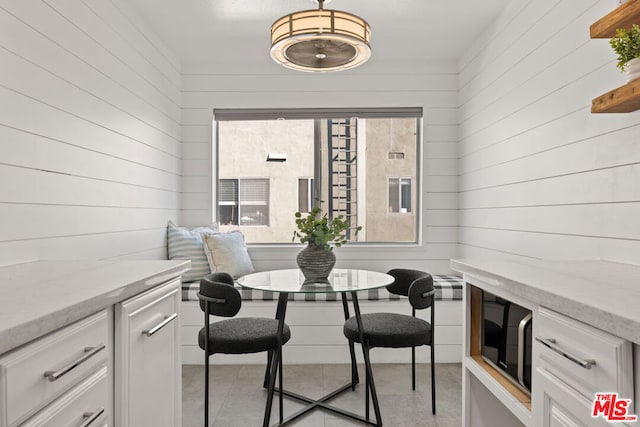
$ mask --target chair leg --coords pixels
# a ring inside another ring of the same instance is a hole
[[[412,356],[412,390],[414,390],[415,392],[416,386],[416,370],[415,351],[415,347],[413,347],[411,348]]]
[[[265,369],[265,373],[263,385],[263,388],[268,388],[268,384],[270,369],[273,356],[273,350],[269,350],[268,353],[267,364]]]
[[[280,389],[279,396],[279,421],[281,425],[283,421],[283,378],[282,355],[282,351],[279,351],[279,369],[278,373],[279,377],[279,391]]]
[[[205,392],[204,399],[205,397],[204,408],[204,423],[205,427],[209,427],[209,361],[210,353],[209,349],[210,345],[210,337],[209,308],[209,302],[205,300],[204,315],[204,327],[205,331],[204,340],[204,353],[205,375]]]
[[[369,384],[370,379],[369,374],[369,370],[366,370],[365,375],[365,418],[368,420],[370,416],[370,397],[369,391],[370,393]]]
[[[204,405],[204,423],[205,427],[209,427],[209,359],[205,351],[205,382]]]
[[[435,370],[435,363],[434,356],[435,354],[434,347],[433,343],[430,347],[431,359],[431,385],[432,391],[431,389],[432,395],[432,414],[436,415],[436,403]]]

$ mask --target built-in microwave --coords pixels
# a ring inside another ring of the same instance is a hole
[[[532,332],[532,312],[528,309],[483,290],[482,307],[482,356],[484,360],[494,366],[518,387],[530,395],[531,389]]]

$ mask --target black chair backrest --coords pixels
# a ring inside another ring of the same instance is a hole
[[[433,277],[428,273],[427,275],[417,279],[410,285],[408,298],[411,304],[415,309],[425,309],[432,306],[434,300],[435,290],[433,286]]]
[[[389,292],[397,295],[408,296],[412,306],[417,309],[422,309],[430,307],[433,301],[434,289],[432,276],[428,273],[422,271],[410,269],[392,269],[387,273],[395,278],[394,282],[386,287]]]
[[[236,315],[240,309],[242,301],[240,292],[234,286],[234,280],[228,273],[220,272],[216,272],[203,277],[200,282],[200,291],[198,296],[200,300],[200,308],[206,313],[208,305],[208,314],[225,317],[232,317]]]

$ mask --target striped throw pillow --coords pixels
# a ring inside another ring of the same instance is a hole
[[[199,281],[204,276],[210,273],[209,264],[203,246],[201,233],[210,234],[218,233],[218,227],[215,223],[210,227],[199,227],[192,230],[185,227],[176,226],[173,222],[169,221],[167,228],[168,254],[168,259],[183,259],[191,261],[191,269],[183,274],[182,279],[183,282]]]

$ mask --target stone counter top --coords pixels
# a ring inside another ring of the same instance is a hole
[[[150,260],[148,261],[39,261],[0,267],[0,354],[17,347],[66,325],[99,311],[109,306],[152,288],[168,280],[178,277],[190,268],[190,261],[172,261]]]
[[[543,306],[638,344],[640,344],[640,267],[631,265],[600,261],[495,260],[461,259],[451,261],[451,269],[464,273],[466,277],[473,276],[490,281],[491,285],[504,289],[536,305]]]

